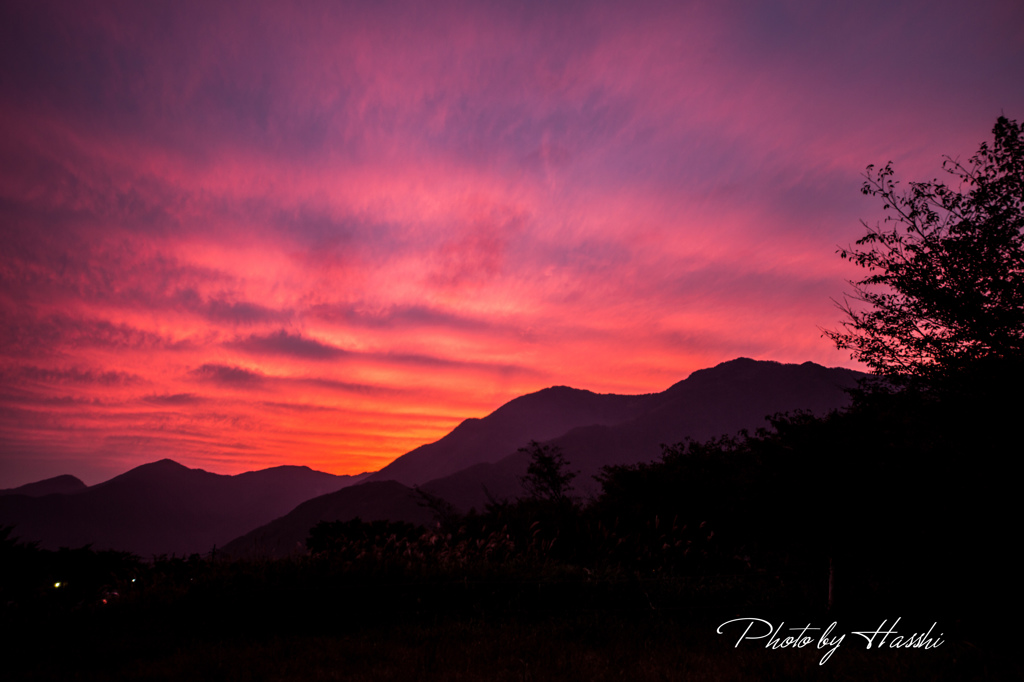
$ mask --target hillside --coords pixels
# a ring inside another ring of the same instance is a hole
[[[97,549],[109,548],[133,552],[140,555],[205,553],[252,529],[286,513],[305,500],[335,491],[354,482],[359,477],[337,476],[297,466],[285,466],[228,476],[185,467],[171,460],[166,459],[135,468],[119,476],[71,495],[49,495],[42,497],[11,495],[0,497],[0,525],[14,525],[14,535],[26,540],[37,541],[45,548],[78,547],[91,544]]]

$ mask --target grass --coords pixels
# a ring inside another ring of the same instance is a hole
[[[107,607],[85,606],[4,620],[3,640],[9,646],[4,679],[19,680],[524,680],[976,680],[1024,678],[1010,639],[990,641],[976,629],[945,621],[946,644],[934,650],[869,650],[851,635],[824,666],[817,648],[770,650],[752,641],[735,648],[736,634],[716,635],[717,625],[736,616],[758,616],[773,622],[828,624],[833,618],[815,607],[804,608],[809,588],[798,580],[766,576],[682,576],[645,580],[618,575],[598,576],[576,571],[510,572],[464,579],[319,575],[312,565],[272,563],[199,568],[206,578],[180,577],[190,587],[150,588]],[[871,628],[890,614],[838,614],[839,632]],[[925,620],[919,615],[907,627],[919,625]]]
[[[0,638],[5,648],[3,680],[779,680],[1024,680],[1013,630],[1000,631],[992,612],[1000,607],[1014,613],[1010,581],[989,580],[1008,598],[999,603],[975,599],[966,582],[946,600],[938,592],[898,590],[900,582],[840,581],[838,609],[825,612],[827,576],[817,564],[793,562],[774,573],[753,569],[724,573],[655,570],[612,564],[581,566],[532,552],[493,557],[456,556],[458,562],[427,561],[388,540],[384,554],[306,556],[285,560],[214,561],[196,557],[145,562],[86,551],[51,553],[27,550],[0,564],[9,579],[0,586]],[[839,624],[834,635],[846,634],[846,641],[823,666],[818,648],[771,650],[758,641],[736,645],[738,629],[718,636],[717,626],[736,617],[756,617],[787,626]],[[869,629],[902,615],[901,634],[919,633],[938,620],[946,643],[934,650],[867,650],[851,631]],[[55,576],[67,576],[68,584],[54,587]]]
[[[523,617],[495,620],[447,618],[431,623],[396,623],[332,634],[273,634],[240,636],[227,633],[217,637],[180,635],[169,640],[153,641],[138,637],[101,641],[86,637],[81,643],[61,646],[65,659],[51,657],[30,668],[15,671],[20,679],[141,680],[452,680],[520,681],[525,680],[866,680],[878,679],[957,680],[1020,679],[1021,669],[965,642],[952,642],[932,651],[867,651],[862,648],[841,649],[824,665],[819,665],[820,651],[772,651],[757,647],[733,649],[733,642],[714,634],[715,624],[694,624],[662,616],[590,614],[533,618]]]

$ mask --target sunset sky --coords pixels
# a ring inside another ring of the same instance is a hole
[[[222,474],[295,463],[339,474],[372,470],[519,395],[557,384],[617,394],[659,392],[698,369],[737,357],[855,367],[820,334],[841,320],[834,304],[858,273],[835,254],[883,216],[878,201],[859,194],[865,165],[894,161],[899,179],[940,176],[942,154],[970,157],[1001,115],[1024,119],[1024,3],[1007,2],[629,2],[195,2],[54,3],[35,1],[0,4],[0,489],[67,472],[93,484],[139,464],[166,457]]]

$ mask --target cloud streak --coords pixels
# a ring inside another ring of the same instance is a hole
[[[229,346],[249,353],[258,354],[282,355],[311,360],[335,360],[347,354],[344,350],[312,339],[306,338],[299,334],[291,334],[282,329],[278,331],[263,335],[252,334],[245,338],[226,344]]]

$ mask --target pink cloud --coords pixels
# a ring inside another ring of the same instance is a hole
[[[0,441],[11,455],[0,470],[0,488],[68,461],[68,472],[90,476],[165,456],[230,472],[293,460],[348,474],[378,466],[519,394],[557,383],[621,393],[659,391],[695,370],[737,356],[851,366],[850,359],[819,336],[840,317],[832,303],[856,274],[833,251],[857,238],[879,209],[858,194],[863,166],[893,160],[907,177],[935,176],[942,153],[970,155],[1000,112],[1024,117],[1022,14],[1016,3],[994,2],[977,6],[805,8],[740,3],[708,6],[667,3],[509,6],[461,3],[379,6],[327,3],[297,11],[279,4],[180,4],[159,14],[149,5],[34,4],[0,9],[0,53],[8,66],[0,86],[0,275]]]

